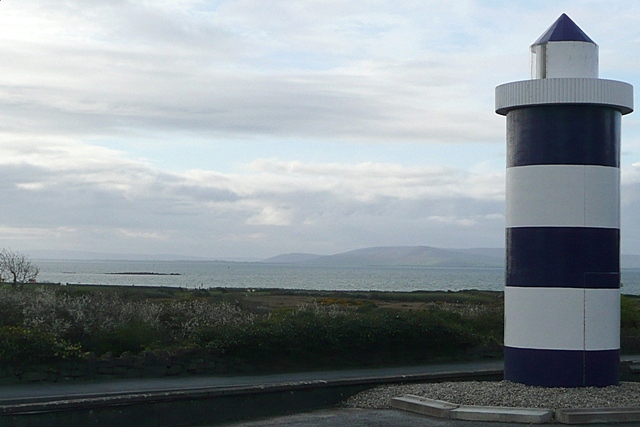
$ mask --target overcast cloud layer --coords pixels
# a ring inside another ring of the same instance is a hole
[[[495,85],[529,78],[529,46],[565,11],[600,47],[600,77],[640,84],[640,3],[633,1],[380,1],[356,2],[345,0],[307,1],[254,0],[216,1],[175,0],[90,2],[83,0],[0,1],[0,181],[4,204],[0,214],[0,246],[25,251],[81,251],[138,254],[170,254],[211,258],[266,257],[289,252],[335,253],[368,246],[421,245],[456,248],[504,246],[505,119],[493,112]],[[637,113],[623,118],[622,252],[640,254],[640,128]]]

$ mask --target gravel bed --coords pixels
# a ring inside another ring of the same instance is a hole
[[[621,382],[619,386],[575,388],[551,388],[527,386],[507,381],[496,382],[454,382],[381,386],[355,395],[344,402],[344,406],[350,407],[376,409],[390,409],[390,400],[394,397],[398,397],[408,394],[465,405],[515,407],[540,408],[556,409],[567,408],[636,407],[640,406],[640,383],[628,382]]]

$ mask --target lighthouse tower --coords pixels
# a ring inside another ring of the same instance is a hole
[[[523,384],[551,387],[607,386],[619,383],[620,313],[620,270],[619,263],[620,219],[620,146],[621,116],[633,111],[633,87],[625,82],[598,79],[598,46],[564,13],[531,47],[531,79],[504,84],[496,87],[496,112],[507,117],[505,338],[504,336],[505,379]]]

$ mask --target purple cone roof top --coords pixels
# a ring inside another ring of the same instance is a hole
[[[533,43],[533,45],[543,44],[548,42],[569,41],[576,41],[594,43],[567,15],[563,13],[549,28],[540,38]]]

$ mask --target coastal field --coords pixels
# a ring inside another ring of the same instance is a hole
[[[503,332],[503,292],[474,290],[442,292],[316,291],[281,289],[244,289],[234,288],[188,289],[176,287],[57,285],[0,285],[0,377],[0,381],[80,379],[169,375],[259,373],[283,371],[402,365],[501,357]],[[622,351],[628,353],[639,352],[640,299],[624,295],[622,303]]]

